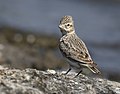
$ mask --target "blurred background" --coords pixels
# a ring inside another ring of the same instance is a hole
[[[63,58],[58,48],[58,43],[61,36],[61,32],[60,32],[58,27],[59,21],[64,15],[69,15],[73,16],[75,24],[76,32],[85,42],[89,49],[91,55],[92,55],[93,59],[98,65],[105,77],[111,80],[118,81],[120,82],[120,0],[0,0],[0,64],[3,65],[21,69],[28,68],[33,68],[41,70],[53,69],[62,71],[63,70],[67,70],[68,66],[67,62]]]

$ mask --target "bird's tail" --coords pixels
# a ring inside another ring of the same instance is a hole
[[[89,67],[89,70],[95,74],[101,74],[100,70],[97,68],[97,64],[93,62],[92,63],[86,64],[80,64],[87,67],[88,69]]]
[[[87,66],[93,73],[97,74],[101,74],[100,70],[98,69],[96,64],[94,62],[93,64],[89,64],[89,66]]]

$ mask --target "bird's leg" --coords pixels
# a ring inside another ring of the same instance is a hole
[[[76,78],[82,71],[81,69],[76,76],[73,78]]]
[[[70,67],[65,74],[65,75],[69,74],[67,73],[71,71],[71,67]]]

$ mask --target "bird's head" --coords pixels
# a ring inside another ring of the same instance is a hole
[[[70,33],[73,33],[75,31],[74,28],[74,23],[72,17],[73,16],[67,16],[69,15],[62,17],[60,21],[59,27],[63,35]]]

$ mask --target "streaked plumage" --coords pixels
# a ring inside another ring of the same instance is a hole
[[[71,70],[71,68],[75,68],[80,69],[80,72],[77,74],[78,76],[81,71],[82,67],[86,67],[90,69],[93,73],[100,73],[100,72],[97,68],[96,64],[93,61],[90,55],[84,42],[76,35],[74,27],[74,23],[71,16],[64,16],[60,21],[59,27],[62,33],[62,38],[60,40],[59,48],[63,55],[65,57],[69,60],[70,68],[69,70],[68,70],[66,74]]]

